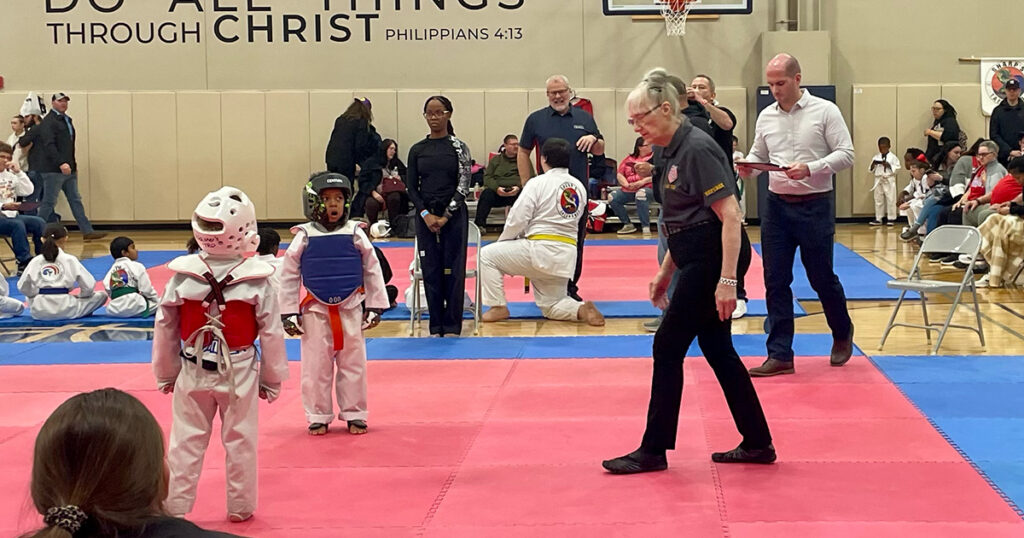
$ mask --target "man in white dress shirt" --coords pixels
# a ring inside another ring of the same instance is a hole
[[[762,111],[757,120],[754,140],[746,162],[768,162],[787,167],[785,171],[769,172],[769,193],[762,213],[761,236],[768,319],[767,359],[763,365],[750,370],[750,375],[760,377],[794,373],[792,343],[794,334],[792,280],[795,251],[799,246],[809,282],[819,297],[834,340],[831,355],[832,366],[843,366],[852,355],[853,326],[847,308],[844,290],[833,269],[834,220],[832,195],[832,175],[853,165],[854,149],[849,131],[837,106],[800,88],[801,74],[798,60],[787,54],[779,54],[767,64],[766,78],[776,102]],[[749,177],[757,173],[750,167],[737,162],[739,174]]]
[[[558,138],[548,138],[541,147],[541,163],[543,172],[526,183],[507,217],[503,232],[497,241],[480,249],[482,298],[489,310],[482,315],[482,322],[492,322],[506,319],[510,316],[504,288],[504,275],[521,275],[530,279],[536,303],[546,318],[557,320],[580,320],[594,326],[604,326],[604,318],[593,303],[579,301],[569,296],[566,287],[576,270],[578,223],[587,205],[587,195],[583,183],[569,173],[570,155],[569,141]]]

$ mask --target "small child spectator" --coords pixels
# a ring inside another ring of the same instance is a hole
[[[37,320],[66,320],[77,319],[91,314],[106,302],[107,296],[104,291],[94,291],[96,281],[76,257],[63,251],[69,233],[61,224],[53,223],[45,228],[42,253],[31,260],[25,269],[18,283],[18,288],[28,299],[31,316]],[[78,296],[69,294],[76,285],[80,288]]]
[[[111,241],[110,252],[115,261],[103,279],[104,287],[111,299],[106,311],[109,316],[122,318],[139,317],[147,317],[153,315],[159,300],[159,295],[152,285],[145,267],[138,260],[138,252],[133,241],[129,237],[120,236]]]
[[[900,160],[890,151],[892,144],[888,137],[884,136],[878,139],[878,151],[872,159],[868,169],[875,177],[875,184],[870,188],[875,194],[875,220],[871,221],[871,226],[881,226],[884,219],[886,226],[895,226],[898,216],[896,208],[896,173],[900,168]]]

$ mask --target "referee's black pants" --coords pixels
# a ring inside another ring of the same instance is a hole
[[[669,252],[678,268],[680,277],[663,320],[654,338],[653,350],[654,368],[646,431],[641,446],[653,450],[674,449],[683,387],[683,361],[690,345],[695,338],[721,386],[736,425],[743,438],[741,446],[747,449],[766,448],[771,442],[769,428],[747,369],[732,345],[731,319],[719,320],[715,296],[720,274],[722,253],[721,242],[721,223],[715,221],[672,234],[668,238]]]
[[[429,332],[433,335],[460,335],[463,321],[466,271],[468,228],[468,213],[464,204],[453,215],[437,235],[429,229],[422,218],[417,218],[417,237],[423,281],[429,315]]]

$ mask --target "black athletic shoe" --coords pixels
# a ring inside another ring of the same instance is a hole
[[[763,449],[750,450],[739,447],[726,452],[719,452],[713,453],[711,457],[713,462],[720,463],[743,463],[770,464],[776,462],[777,456],[773,444]]]
[[[929,262],[934,263],[940,263],[943,259],[947,257],[947,254],[943,253],[934,253],[928,256]]]
[[[609,472],[613,474],[633,474],[647,472],[662,471],[667,469],[667,460],[665,454],[651,454],[646,452],[641,449],[637,449],[636,451],[618,458],[603,461],[602,466]]]

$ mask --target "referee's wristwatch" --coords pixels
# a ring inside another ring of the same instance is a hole
[[[735,287],[739,284],[737,279],[732,279],[724,277],[719,278],[719,284],[722,284],[728,286]]]

